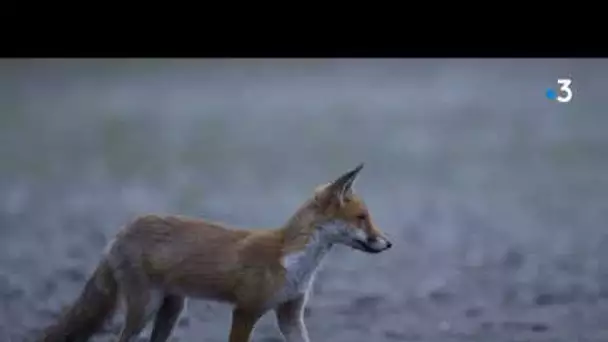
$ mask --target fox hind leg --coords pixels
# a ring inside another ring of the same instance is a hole
[[[150,295],[149,291],[145,291],[139,290],[139,293],[131,293],[127,295],[125,299],[126,307],[125,321],[120,334],[119,342],[131,342],[133,338],[137,336],[146,325],[146,307],[150,299]]]
[[[126,307],[125,319],[118,342],[131,342],[137,337],[145,326],[148,320],[158,308],[153,308],[154,305],[159,305],[160,301],[159,292],[153,291],[146,276],[135,267],[127,267],[131,265],[124,263],[121,268],[115,270],[115,274],[119,281],[119,285],[123,296]]]
[[[185,301],[183,297],[171,295],[164,296],[164,298],[159,310],[158,311],[155,318],[153,330],[150,337],[150,342],[164,342],[169,338],[177,320],[183,309]]]

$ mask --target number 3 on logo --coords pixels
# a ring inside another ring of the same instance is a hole
[[[559,91],[560,89],[560,95],[556,97],[557,101],[564,103],[570,102],[572,98],[573,94],[572,90],[570,87],[572,80],[570,79],[558,79],[557,82],[560,86]]]

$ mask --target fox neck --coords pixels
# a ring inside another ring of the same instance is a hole
[[[310,253],[317,254],[330,249],[333,242],[329,234],[325,234],[322,228],[317,215],[314,211],[316,205],[314,201],[308,201],[292,216],[280,230],[283,238],[284,250],[284,254],[288,254],[306,249]]]
[[[305,259],[311,262],[318,264],[331,249],[333,242],[328,234],[324,234],[322,229],[311,222],[305,225],[301,224],[291,225],[283,228],[283,241],[284,245],[283,252],[284,256],[289,256],[298,255],[300,259]]]
[[[295,216],[283,229],[283,239],[284,245],[282,258],[281,262],[286,272],[286,288],[288,293],[293,294],[301,294],[306,292],[312,281],[317,270],[321,264],[324,258],[331,249],[333,245],[330,235],[324,234],[324,229],[318,229],[317,224],[312,220],[307,219],[305,214],[304,216]]]

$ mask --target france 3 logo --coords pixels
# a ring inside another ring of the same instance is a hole
[[[558,87],[556,91],[552,88],[547,89],[546,93],[546,97],[551,100],[556,100],[562,103],[568,103],[572,100],[573,96],[572,83],[572,79],[568,78],[562,78],[557,80]]]

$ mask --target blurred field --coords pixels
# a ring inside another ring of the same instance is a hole
[[[389,252],[371,256],[339,246],[326,260],[317,280],[306,317],[312,341],[352,342],[365,341],[478,341],[591,342],[608,341],[608,236],[608,113],[605,108],[608,60],[379,60],[158,60],[1,60],[0,69],[0,341],[25,341],[30,332],[51,322],[62,306],[73,301],[107,242],[126,221],[139,214],[153,212],[203,216],[245,227],[280,226],[314,188],[361,162],[367,163],[357,185],[379,225],[396,243]],[[225,341],[228,333],[229,307],[191,300],[172,341]],[[563,75],[573,78],[574,98],[568,105],[547,100],[543,94]],[[273,316],[267,315],[255,331],[254,341],[281,341]],[[95,341],[111,341],[111,334],[101,334]]]

